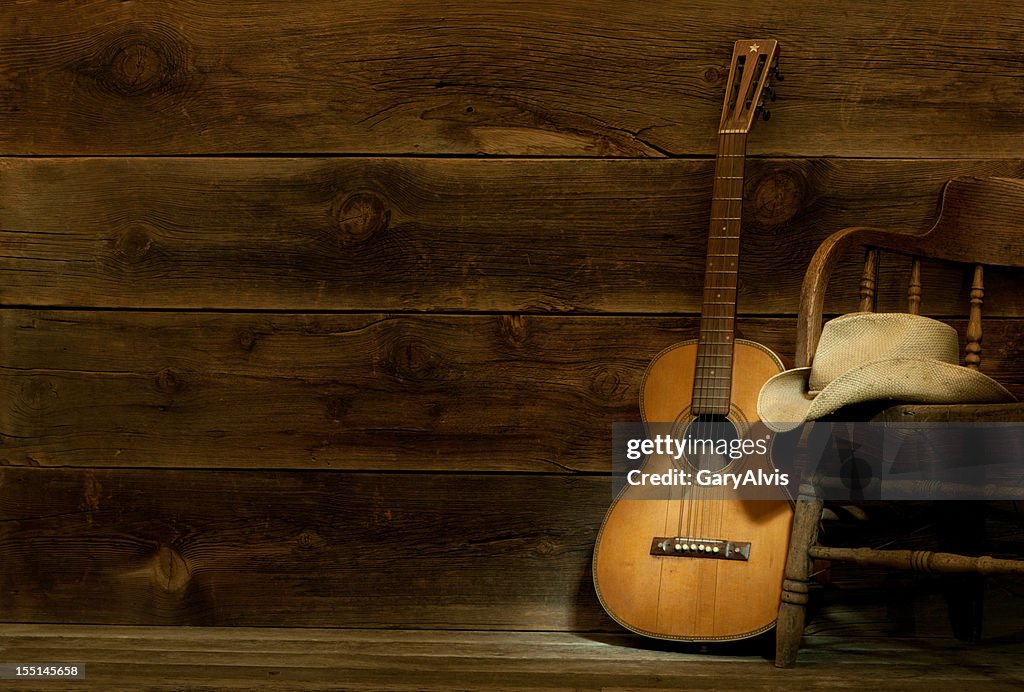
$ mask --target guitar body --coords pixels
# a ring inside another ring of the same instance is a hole
[[[770,629],[775,623],[779,605],[792,516],[791,502],[782,496],[779,500],[742,500],[721,492],[712,500],[695,491],[680,499],[640,499],[646,489],[628,485],[608,510],[598,536],[593,562],[595,586],[602,606],[620,625],[645,636],[686,641],[729,641],[753,636]],[[691,395],[698,352],[696,340],[674,345],[658,356],[648,368],[641,387],[641,412],[646,422],[692,421]],[[767,348],[753,342],[737,339],[734,345],[731,408],[725,417],[739,428],[756,421],[756,402],[761,385],[784,368],[779,358]],[[750,543],[748,561],[651,555],[652,537],[679,536],[679,528],[693,521],[689,517],[700,517],[701,538]],[[651,456],[645,462],[642,472],[663,473],[679,463],[667,456]],[[769,458],[745,462],[744,469],[758,463],[768,475],[772,470]]]

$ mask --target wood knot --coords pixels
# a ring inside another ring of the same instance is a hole
[[[153,242],[151,236],[143,225],[134,225],[122,233],[115,242],[115,250],[119,256],[130,263],[139,263],[150,253]]]
[[[750,198],[753,215],[762,225],[767,226],[781,224],[793,218],[802,207],[806,194],[806,184],[803,178],[798,172],[790,170],[774,170],[759,178],[753,194]]]
[[[310,529],[305,529],[297,536],[296,541],[297,546],[302,550],[311,550],[322,547],[325,543],[324,539],[316,532]]]
[[[722,81],[722,71],[713,66],[709,66],[704,71],[702,77],[705,83],[712,85],[716,85]]]
[[[188,42],[172,28],[161,25],[144,29],[132,28],[114,37],[106,43],[99,53],[86,60],[78,69],[93,78],[100,88],[107,92],[121,97],[134,98],[153,96],[158,97],[187,91],[195,73],[193,66]]]
[[[590,377],[590,388],[593,393],[602,400],[614,404],[623,403],[634,400],[636,395],[632,385],[633,378],[632,373],[623,367],[615,365],[603,365],[597,367],[597,371]]]
[[[388,350],[383,368],[395,378],[422,381],[444,379],[445,375],[442,359],[425,344],[416,340],[404,340],[395,344]]]
[[[247,352],[251,352],[256,346],[258,339],[258,335],[250,329],[247,328],[242,330],[238,333],[237,340],[240,347]]]
[[[342,234],[343,242],[360,242],[387,230],[390,219],[390,211],[379,196],[370,192],[356,192],[336,201],[332,208],[332,214]]]
[[[538,555],[543,556],[551,556],[560,553],[560,548],[559,544],[547,538],[542,538],[533,545],[533,552]]]
[[[43,410],[58,400],[59,396],[57,387],[55,383],[49,380],[41,378],[37,376],[28,380],[22,387],[21,391],[22,395],[22,399],[26,407],[32,410]]]
[[[515,347],[520,347],[526,342],[527,336],[527,318],[523,315],[504,315],[499,318],[499,328],[501,337],[504,342]]]
[[[156,386],[159,391],[170,394],[179,392],[184,386],[184,381],[180,374],[171,368],[164,368],[157,373],[156,380]]]
[[[192,572],[187,560],[179,553],[168,546],[161,546],[152,560],[151,565],[152,581],[157,588],[169,593],[178,593],[185,590],[191,579]]]

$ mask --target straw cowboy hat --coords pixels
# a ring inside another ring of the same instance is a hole
[[[850,313],[825,323],[811,366],[786,371],[769,379],[761,388],[757,407],[759,418],[770,428],[780,433],[798,427],[800,423],[825,416],[848,404],[878,400],[891,400],[921,403],[990,403],[1014,401],[1014,397],[1001,385],[982,373],[959,365],[957,332],[947,324],[922,316],[899,313]]]

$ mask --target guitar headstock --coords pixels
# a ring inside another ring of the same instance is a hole
[[[759,113],[766,120],[770,118],[770,113],[765,106],[765,100],[775,101],[775,93],[772,79],[783,80],[778,71],[778,42],[774,39],[736,40],[732,57],[720,127],[720,133],[747,133]]]

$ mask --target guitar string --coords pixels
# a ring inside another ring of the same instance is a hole
[[[702,328],[698,338],[697,369],[697,408],[703,410],[709,406],[713,409],[731,405],[731,376],[734,341],[731,336],[725,337],[728,343],[723,344],[718,334],[734,334],[734,314],[724,314],[723,305],[736,305],[737,281],[725,281],[729,285],[719,286],[718,277],[737,278],[736,260],[739,252],[730,246],[738,245],[739,223],[735,234],[729,233],[729,225],[740,218],[742,193],[729,188],[738,184],[719,182],[741,180],[746,138],[723,132],[719,149],[723,155],[717,158],[714,188],[721,194],[713,196],[712,205],[722,214],[712,216],[714,223],[723,222],[723,234],[719,234],[717,226],[709,237],[709,255],[726,259],[709,259],[704,291],[705,310],[702,314]],[[719,502],[699,503],[699,516],[693,502],[686,502],[686,495],[701,495],[699,483],[695,491],[688,493],[685,486],[681,486],[676,536],[699,537],[705,533],[704,528],[714,526],[716,535],[720,532],[723,513]],[[714,415],[701,413],[696,416],[696,434],[688,434],[690,438],[708,439],[716,426]],[[724,486],[712,486],[716,489],[706,494],[713,499],[724,499]],[[730,377],[721,374],[723,359],[730,365],[724,369]],[[687,465],[672,463],[673,468],[683,471]],[[739,159],[740,170],[734,170],[734,159]],[[722,293],[730,291],[732,295],[721,301]],[[682,529],[685,516],[687,528],[685,535]],[[719,262],[719,269],[713,269],[715,260]],[[715,385],[720,379],[725,384]],[[702,468],[699,460],[696,469]]]
[[[719,272],[728,271],[728,261],[726,248],[728,241],[712,241],[717,256],[716,260],[708,263],[710,273],[708,283],[710,290],[705,299],[710,301],[710,318],[708,322],[709,332],[704,336],[709,346],[706,350],[710,357],[710,364],[705,363],[704,376],[709,382],[711,408],[713,412],[706,416],[705,439],[715,439],[717,411],[721,406],[720,397],[722,390],[719,384],[722,380],[720,336],[722,303],[723,294],[720,290],[720,278],[725,277]],[[713,204],[718,213],[714,235],[723,238],[728,235],[729,203],[728,185],[724,180],[734,180],[732,166],[733,158],[732,139],[728,134],[722,136],[722,145],[720,149],[726,154],[720,159],[723,181],[716,181],[717,194]],[[704,500],[701,504],[701,519],[696,538],[700,539],[706,537],[709,514],[713,514],[715,507],[713,491],[703,492]],[[715,462],[715,452],[703,455],[709,471]],[[719,223],[723,224],[720,233],[718,227]]]
[[[698,395],[696,403],[697,415],[695,423],[696,435],[690,435],[690,439],[703,439],[705,435],[703,430],[705,401],[707,394],[707,354],[713,344],[709,342],[707,327],[708,323],[712,318],[713,305],[709,300],[709,291],[714,275],[714,246],[718,220],[714,212],[716,207],[715,192],[719,187],[719,178],[725,158],[721,154],[726,141],[721,139],[719,149],[719,155],[716,160],[715,171],[716,180],[713,182],[712,217],[711,223],[715,225],[709,233],[708,246],[702,295],[703,307],[698,340],[697,361]],[[693,538],[697,536],[699,531],[699,521],[695,521],[692,525],[688,522],[686,537]],[[701,470],[702,455],[695,454],[697,473]],[[695,490],[694,495],[699,495],[699,490]],[[702,507],[696,505],[697,510]],[[696,501],[697,497],[690,500]]]
[[[723,381],[726,389],[717,391],[721,394],[725,394],[722,398],[722,408],[726,410],[724,415],[728,416],[731,397],[731,386],[732,364],[728,354],[728,346],[723,344],[721,340],[716,340],[716,348],[719,352],[716,356],[716,361],[725,360],[729,366],[724,368]],[[734,203],[733,197],[742,197],[742,192],[737,193],[736,189],[729,189],[724,206],[725,220],[723,227],[726,237],[739,236],[739,231],[738,227],[734,233],[729,227],[738,224],[741,208],[733,212],[732,208]],[[742,179],[742,170],[736,170],[742,163],[742,157],[738,156],[736,148],[738,137],[734,135],[726,135],[729,140],[729,146],[727,147],[732,155],[727,166],[730,176],[729,181],[738,181]],[[717,497],[710,502],[709,512],[714,520],[716,514],[721,515],[725,491],[725,486],[712,486],[716,489],[713,494]],[[725,240],[724,244],[729,250],[722,253],[731,255],[726,260],[730,266],[723,267],[723,271],[732,271],[736,269],[736,261],[732,259],[734,249],[732,240]],[[732,295],[725,295],[726,301],[718,301],[718,309],[722,313],[727,313],[730,306],[720,304],[724,302],[735,304],[737,297],[733,289]],[[717,327],[724,330],[734,326],[728,322],[727,315],[722,314],[717,321]],[[733,280],[733,273],[715,275],[725,278],[727,285],[721,293],[732,290]],[[724,436],[729,423],[721,423],[722,428],[718,433]],[[707,536],[711,538],[720,537],[717,526],[713,536]],[[733,337],[726,335],[730,342]]]
[[[706,355],[700,371],[703,383],[701,409],[705,409],[709,403],[713,410],[726,409],[721,422],[716,414],[704,414],[698,424],[701,439],[725,438],[731,401],[731,386],[734,344],[734,315],[726,307],[735,306],[738,247],[739,225],[742,191],[734,190],[739,184],[735,182],[743,179],[742,169],[745,140],[742,135],[723,133],[720,150],[726,155],[718,159],[715,186],[719,195],[714,195],[713,204],[720,215],[714,217],[716,224],[720,221],[723,225],[719,234],[717,224],[709,242],[709,254],[723,259],[708,261],[709,278],[706,282],[707,319],[702,353]],[[713,485],[711,491],[700,493],[700,485],[697,492],[704,495],[704,501],[700,503],[700,516],[693,534],[697,538],[720,536],[723,513],[723,504],[727,491],[724,485]],[[722,471],[728,463],[728,451],[721,469],[717,462],[718,454],[703,455],[712,463],[707,465],[709,470]],[[730,225],[737,227],[735,234],[729,230]]]
[[[719,342],[723,360],[727,363],[724,374],[728,379],[724,380],[726,388],[723,392],[723,404],[728,416],[731,400],[731,391],[734,360],[735,309],[738,299],[738,265],[740,228],[742,213],[742,183],[744,179],[745,145],[745,136],[740,134],[729,135],[732,153],[730,179],[734,188],[725,203],[727,221],[726,227],[733,226],[735,230],[726,232],[729,239],[724,242],[729,246],[730,265],[727,269],[730,273],[725,275],[729,284],[726,290],[732,291],[727,300],[728,305],[722,306],[723,315],[720,326],[726,335],[726,343]],[[718,501],[713,503],[713,510],[717,510],[717,519],[714,538],[721,538],[721,525],[725,499],[729,491],[727,486],[717,486]],[[723,427],[731,425],[728,421]]]
[[[707,354],[712,345],[709,341],[707,327],[712,318],[713,305],[709,300],[709,287],[712,283],[714,275],[715,238],[717,227],[715,191],[719,189],[719,178],[722,174],[722,166],[725,160],[722,155],[725,139],[720,139],[719,154],[716,160],[712,199],[711,227],[708,240],[707,258],[703,280],[702,303],[702,313],[698,338],[696,378],[697,376],[696,399],[694,405],[696,416],[694,424],[697,433],[689,435],[689,439],[703,439],[704,435],[703,431],[705,399],[707,392]],[[699,521],[692,526],[688,520],[686,536],[693,539],[697,534]],[[702,454],[694,454],[695,469],[699,474],[702,464]],[[697,490],[692,495],[698,495]]]

